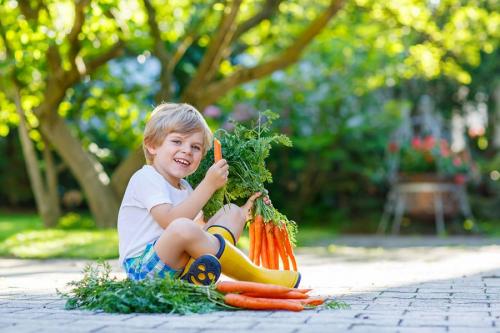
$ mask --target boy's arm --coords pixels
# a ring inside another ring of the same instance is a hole
[[[153,207],[150,212],[157,223],[164,229],[170,224],[170,222],[178,218],[184,217],[185,218],[194,219],[216,190],[209,183],[202,181],[190,195],[183,202],[176,206],[172,206],[171,204],[161,204]]]
[[[208,201],[217,189],[219,189],[227,183],[228,171],[229,166],[224,158],[211,166],[207,172],[205,177],[191,194],[183,202],[176,206],[172,206],[171,204],[161,204],[153,207],[150,212],[153,217],[162,228],[164,229],[175,219],[183,217],[185,218],[194,219],[198,213]]]

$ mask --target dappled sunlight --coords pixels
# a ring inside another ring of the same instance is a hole
[[[85,231],[43,230],[20,233],[9,238],[0,244],[0,254],[11,255],[21,258],[36,258],[41,259],[54,257],[77,258],[81,257],[90,258],[110,258],[117,257],[118,253],[118,238],[115,230],[97,231]]]

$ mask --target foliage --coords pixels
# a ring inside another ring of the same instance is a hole
[[[85,229],[95,229],[95,222],[91,217],[87,216],[82,216],[79,214],[74,212],[70,212],[60,218],[58,222],[57,228],[66,230]]]
[[[454,177],[457,182],[463,182],[466,175],[470,173],[473,162],[464,155],[463,157],[457,154],[453,154],[450,149],[447,139],[436,140],[433,136],[426,136],[423,138],[416,136],[410,140],[399,144],[395,142],[391,142],[389,146],[389,151],[392,159],[399,157],[399,172],[410,174],[419,173],[436,173],[450,177]]]
[[[244,101],[256,110],[269,108],[283,115],[274,126],[294,140],[295,147],[290,149],[273,148],[267,168],[275,175],[275,182],[268,185],[275,203],[296,217],[310,217],[317,221],[348,220],[364,212],[380,210],[384,188],[384,172],[380,165],[386,144],[384,136],[397,121],[397,113],[389,109],[390,105],[407,103],[414,109],[421,94],[430,94],[435,98],[438,112],[447,115],[469,103],[487,103],[489,112],[494,111],[492,93],[498,69],[499,14],[494,0],[392,1],[356,0],[346,2],[342,10],[304,53],[304,62],[258,83],[247,84],[219,102],[228,113]],[[145,116],[159,91],[169,91],[173,100],[178,99],[189,84],[216,33],[217,24],[225,10],[220,1],[180,1],[169,7],[153,0],[162,45],[169,54],[175,53],[190,36],[194,39],[175,67],[171,84],[163,87],[160,77],[161,67],[146,10],[141,1],[92,1],[82,11],[85,19],[78,35],[79,45],[73,44],[68,36],[75,22],[75,2],[61,1],[32,2],[6,1],[0,8],[3,31],[12,51],[12,56],[7,55],[5,42],[0,38],[0,76],[7,79],[0,81],[0,148],[3,158],[0,162],[1,201],[9,205],[27,202],[30,198],[28,180],[20,163],[17,139],[11,129],[16,127],[19,120],[12,96],[11,74],[15,73],[22,85],[21,102],[31,129],[30,137],[43,147],[42,136],[38,130],[40,122],[54,117],[37,118],[33,113],[44,100],[43,91],[52,72],[48,48],[53,47],[59,51],[62,70],[67,70],[76,64],[88,63],[121,41],[126,45],[125,54],[83,77],[66,91],[59,106],[49,108],[62,117],[85,151],[102,163],[106,172],[98,173],[104,180],[140,141],[141,131]],[[324,9],[326,1],[295,0],[279,3],[276,13],[236,39],[215,71],[216,81],[226,78],[237,71],[271,59],[291,44],[309,21]],[[269,1],[243,1],[238,21],[242,23],[256,15]],[[491,151],[486,151],[488,131],[477,143],[485,159],[491,158]],[[469,89],[467,101],[457,100],[458,90]],[[75,180],[66,173],[60,178],[63,188]],[[211,119],[213,127],[218,127],[220,119]]]
[[[266,79],[240,87],[219,102],[229,116],[240,116],[240,109],[246,109],[251,115],[255,110],[270,108],[280,113],[281,117],[275,124],[277,130],[287,134],[294,143],[294,148],[273,150],[268,169],[275,175],[275,182],[269,186],[273,201],[296,219],[319,224],[349,224],[351,220],[364,221],[366,216],[378,218],[377,212],[382,211],[387,185],[383,162],[389,134],[399,126],[403,109],[415,111],[422,95],[430,95],[436,102],[436,111],[449,119],[452,110],[462,108],[465,101],[455,101],[458,89],[469,84],[478,84],[491,90],[498,49],[498,32],[491,29],[498,25],[499,16],[490,2],[470,1],[457,2],[441,1],[431,6],[426,2],[412,1],[379,2],[375,1],[355,1],[346,3],[343,13],[334,20],[329,28],[313,42],[302,60],[294,67]],[[483,65],[491,69],[480,78],[476,73]],[[478,42],[467,30],[478,32],[484,42]],[[454,168],[453,163],[447,163],[446,168]],[[466,23],[458,25],[459,17]]]
[[[225,305],[223,301],[223,295],[217,292],[214,286],[197,286],[168,276],[164,278],[145,279],[141,281],[135,281],[128,279],[120,280],[110,277],[111,267],[106,262],[95,265],[88,264],[84,269],[84,277],[79,281],[74,281],[68,284],[73,287],[69,293],[59,293],[67,300],[65,309],[75,309],[79,308],[91,310],[102,310],[106,312],[121,313],[131,313],[135,312],[150,313],[176,313],[180,314],[205,313],[223,309],[232,308]]]
[[[228,117],[241,117],[241,110],[245,109],[249,117],[254,116],[256,109],[269,108],[280,112],[281,117],[272,125],[275,131],[287,134],[294,143],[294,147],[284,149],[279,146],[272,150],[269,160],[269,169],[276,179],[268,188],[276,205],[283,208],[285,213],[304,223],[348,220],[360,213],[375,209],[377,204],[377,185],[381,184],[383,179],[383,166],[380,162],[383,158],[386,142],[386,134],[394,129],[398,123],[400,108],[404,101],[384,101],[381,94],[377,93],[361,96],[354,96],[355,84],[350,78],[346,80],[339,77],[335,69],[321,63],[321,59],[312,59],[308,57],[301,65],[281,76],[277,75],[237,91],[222,104],[228,111],[233,110]],[[239,104],[233,109],[233,102],[242,100],[247,102],[246,108]]]

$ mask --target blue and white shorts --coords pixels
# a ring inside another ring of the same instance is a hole
[[[142,280],[146,278],[152,278],[156,276],[164,278],[167,274],[174,278],[179,276],[182,270],[176,270],[165,264],[159,257],[154,248],[155,241],[146,245],[144,252],[139,256],[126,259],[123,264],[124,268],[129,279],[134,280]]]

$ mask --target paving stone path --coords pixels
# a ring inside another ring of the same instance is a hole
[[[313,287],[315,294],[330,295],[349,304],[351,309],[337,310],[312,310],[295,313],[275,311],[225,311],[208,314],[183,316],[159,314],[152,315],[138,314],[118,315],[87,311],[66,311],[62,300],[56,294],[55,289],[65,290],[67,282],[81,278],[81,270],[86,262],[81,260],[51,260],[47,261],[0,259],[0,332],[134,332],[138,333],[167,331],[211,333],[220,332],[298,333],[309,332],[500,332],[500,239],[461,238],[361,237],[345,237],[313,247],[301,248],[297,257],[303,276],[302,287]],[[115,261],[110,261],[115,271],[120,271]]]

